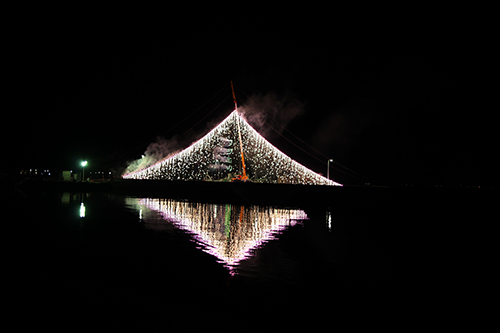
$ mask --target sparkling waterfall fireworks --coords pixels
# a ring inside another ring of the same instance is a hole
[[[314,172],[287,156],[271,144],[246,122],[237,111],[233,111],[229,116],[202,138],[187,148],[154,164],[148,168],[124,175],[123,178],[132,179],[199,180],[229,178],[242,172],[240,153],[241,146],[245,157],[246,171],[253,182],[319,185],[341,185]],[[242,144],[240,147],[237,126],[239,121]]]

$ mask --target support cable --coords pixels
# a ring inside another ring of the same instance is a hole
[[[265,124],[283,138],[302,151],[311,157],[322,163],[326,165],[326,163],[322,160],[315,156],[311,154],[310,153],[287,138],[280,133],[266,121],[264,121]],[[332,168],[351,177],[362,180],[362,178],[359,177],[337,168],[333,166],[329,166]]]
[[[273,118],[270,114],[266,113],[266,115],[283,129],[308,147],[323,157],[327,160],[329,159],[327,156],[310,145],[290,131],[284,126],[280,124],[277,120]],[[334,166],[330,165],[330,167],[338,171],[357,179],[367,179],[366,177],[344,166],[336,161],[332,161],[337,165],[342,168],[350,172],[351,174],[345,171],[339,169]],[[280,132],[275,129],[266,121],[264,122],[279,135],[286,140],[291,143],[296,147],[304,152],[313,158],[319,161],[324,165],[328,165],[325,161],[320,159],[303,149],[287,138]],[[251,98],[247,94],[238,87],[236,87],[239,91],[243,93],[250,101]]]
[[[203,117],[196,123],[190,128],[181,135],[178,138],[178,139],[182,137],[188,133],[199,124],[204,120],[211,114],[222,104],[231,96],[227,95],[223,100],[208,113]]]
[[[187,116],[178,122],[165,132],[162,134],[165,135],[181,124],[183,122],[204,107],[217,96],[225,89],[227,88],[227,84],[226,83],[223,87],[208,100],[199,107],[194,111],[192,112]],[[117,158],[121,158],[135,150],[139,149],[144,144],[138,144],[140,145],[136,145],[130,149],[127,149],[126,151],[119,153]],[[179,137],[179,138],[191,130],[203,120],[216,109],[224,102],[227,100],[228,96],[226,96],[226,98],[220,103],[208,114],[187,131]]]
[[[170,132],[175,128],[178,126],[187,119],[189,118],[197,112],[204,107],[211,101],[222,91],[227,88],[227,84],[225,84],[219,91],[203,104],[194,111],[184,118],[179,121],[166,132],[165,131],[164,135]],[[220,103],[216,108],[221,104],[223,103]],[[214,110],[210,111],[213,112],[213,111]]]

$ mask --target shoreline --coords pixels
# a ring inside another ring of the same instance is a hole
[[[330,209],[350,210],[355,209],[377,209],[381,207],[426,209],[432,207],[436,208],[445,207],[469,208],[477,204],[486,204],[492,197],[493,189],[469,188],[365,186],[334,186],[312,185],[275,184],[228,182],[173,181],[161,180],[125,180],[121,179],[102,183],[43,181],[27,180],[19,184],[2,187],[6,189],[10,188],[30,192],[34,191],[69,192],[107,192],[115,194],[143,197],[156,197],[203,202],[222,203],[303,207],[314,207]]]

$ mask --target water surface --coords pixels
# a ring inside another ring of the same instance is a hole
[[[257,206],[203,203],[153,198],[126,198],[127,206],[137,209],[146,229],[154,230],[160,232],[173,226],[189,234],[199,249],[212,255],[216,261],[228,269],[229,273],[234,275],[240,262],[253,256],[257,250],[271,240],[278,240],[280,235],[288,228],[309,218],[304,211],[299,209]],[[147,210],[159,213],[160,214],[150,214]]]
[[[395,238],[395,232],[389,232],[392,222],[378,222],[372,212],[350,212],[336,213],[334,209],[260,206],[204,203],[160,198],[142,198],[103,193],[37,192],[19,193],[4,198],[4,202],[14,217],[10,222],[15,226],[16,246],[11,248],[19,259],[12,260],[17,294],[16,300],[26,312],[45,324],[73,327],[80,325],[91,328],[99,322],[106,328],[162,329],[168,327],[170,321],[183,321],[192,325],[222,329],[229,323],[235,324],[246,318],[249,328],[269,316],[255,317],[256,312],[284,316],[304,307],[326,318],[333,312],[353,314],[397,298],[396,290],[404,274],[400,264],[403,240]],[[309,314],[304,313],[295,319],[308,320]]]

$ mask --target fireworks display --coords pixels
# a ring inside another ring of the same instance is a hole
[[[246,167],[246,172],[252,182],[318,185],[341,185],[314,172],[287,156],[271,144],[254,129],[248,123],[237,111],[233,111],[229,116],[202,138],[184,150],[172,155],[145,169],[126,174],[122,177],[128,179],[195,180],[229,179],[236,175],[242,175],[241,156],[240,146],[243,150]],[[241,145],[239,144],[238,123],[241,130]]]
[[[162,219],[152,218],[143,220],[146,228],[161,231],[165,230],[166,224],[171,223],[176,227],[190,234],[195,242],[200,245],[200,249],[216,257],[221,264],[233,274],[241,261],[250,258],[255,250],[267,242],[274,239],[286,228],[294,225],[309,218],[303,210],[256,206],[240,206],[225,204],[220,205],[184,202],[167,199],[142,198],[128,204],[139,209],[142,218],[144,208],[160,213]]]

